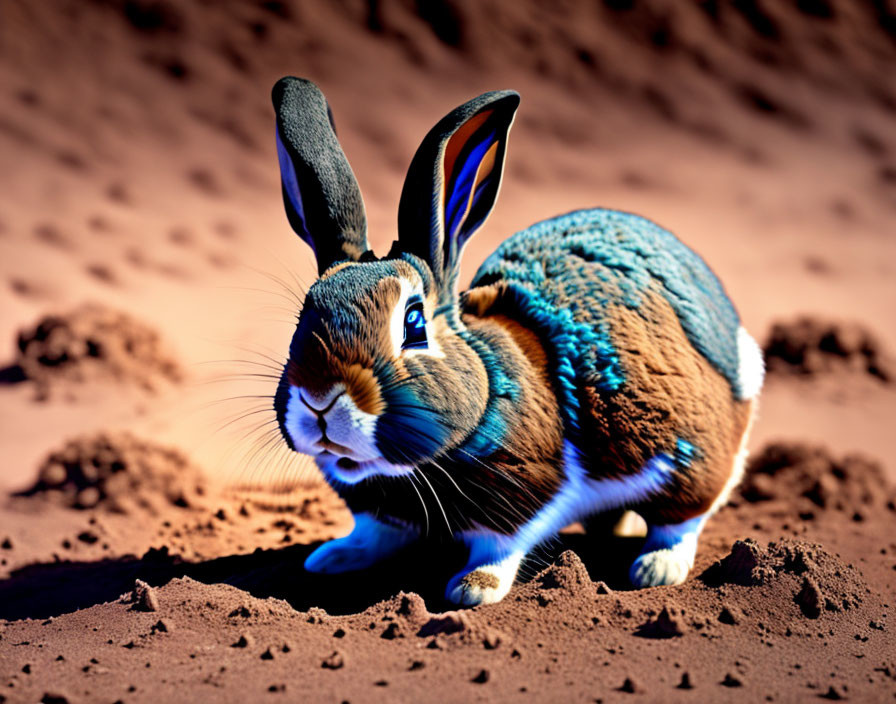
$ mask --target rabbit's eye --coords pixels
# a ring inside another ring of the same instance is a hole
[[[415,348],[427,348],[426,320],[424,316],[422,300],[417,296],[413,296],[408,302],[405,313],[404,326],[404,340],[402,345],[402,349]]]

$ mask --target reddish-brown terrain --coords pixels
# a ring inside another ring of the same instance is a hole
[[[896,696],[896,361],[896,7],[873,0],[510,2],[468,0],[214,3],[119,0],[36,2],[6,0],[0,11],[0,702],[281,701],[892,701]],[[691,578],[682,586],[629,591],[624,577],[640,538],[586,534],[576,525],[526,560],[521,580],[502,603],[458,612],[442,599],[443,586],[465,557],[443,546],[423,545],[363,574],[325,577],[304,573],[301,562],[320,541],[346,533],[351,517],[307,459],[291,454],[279,438],[269,401],[303,293],[315,274],[310,250],[290,231],[281,207],[269,87],[286,73],[313,78],[330,98],[339,134],[365,195],[372,245],[382,255],[394,239],[398,196],[411,154],[429,127],[451,108],[485,89],[514,88],[522,95],[499,206],[465,253],[465,277],[505,236],[540,219],[580,207],[605,206],[638,212],[675,231],[716,269],[752,333],[766,346],[768,369],[748,475],[728,505],[708,524]]]

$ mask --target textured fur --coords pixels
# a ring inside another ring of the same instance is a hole
[[[274,403],[285,439],[293,448],[310,453],[359,520],[350,537],[324,545],[307,560],[306,568],[329,572],[366,566],[425,534],[465,542],[471,551],[467,566],[447,585],[448,598],[466,604],[496,601],[506,594],[525,553],[568,523],[608,509],[633,508],[648,522],[648,540],[630,575],[637,586],[681,581],[692,565],[700,530],[737,480],[745,455],[743,449],[762,375],[761,359],[724,290],[705,263],[670,233],[640,217],[608,210],[580,211],[542,222],[509,238],[482,264],[470,290],[459,296],[456,285],[463,245],[489,213],[497,196],[509,129],[520,98],[510,91],[484,94],[447,115],[425,138],[410,167],[400,206],[398,241],[381,261],[367,251],[361,196],[332,131],[324,97],[307,80],[283,79],[274,90],[285,204],[294,229],[314,247],[322,277],[309,289]],[[425,344],[402,350],[404,315],[413,296],[425,317]]]
[[[283,196],[288,218],[293,228],[314,250],[321,274],[333,263],[346,258],[356,259],[367,250],[365,210],[358,185],[336,137],[329,105],[320,90],[306,79],[284,78],[277,82],[272,91],[272,97],[277,113],[277,144],[283,182]],[[303,184],[299,194],[292,184]]]

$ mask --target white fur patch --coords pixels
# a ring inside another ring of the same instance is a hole
[[[475,543],[479,537],[495,542],[496,553],[527,552],[533,547],[559,532],[562,528],[590,514],[637,503],[652,494],[661,491],[676,469],[671,461],[662,456],[651,458],[637,474],[619,478],[589,479],[579,460],[579,451],[567,441],[564,447],[564,463],[566,479],[552,499],[539,510],[537,514],[510,536],[498,535],[488,531],[468,531],[459,536],[469,543]]]
[[[296,450],[304,454],[313,455],[317,454],[320,450],[316,444],[322,436],[315,413],[303,403],[301,396],[301,389],[290,385],[284,418],[284,425]]]
[[[763,355],[760,347],[742,325],[738,330],[737,338],[738,358],[738,383],[737,395],[740,400],[754,399],[758,394],[763,384],[765,369]]]
[[[640,588],[664,585],[672,585],[684,582],[694,563],[697,550],[698,538],[709,516],[708,512],[678,524],[660,525],[650,526],[645,544],[641,553],[630,568],[629,577],[633,585]]]
[[[383,459],[375,443],[377,416],[361,411],[344,391],[344,386],[339,383],[322,396],[309,396],[307,390],[297,387],[290,387],[284,418],[284,425],[297,451],[312,456],[323,473],[331,479],[347,484],[355,484],[374,475],[401,476],[414,472],[414,467],[392,464]],[[308,405],[320,411],[328,409],[324,416],[327,438],[342,448],[338,452],[324,444],[318,416]],[[339,462],[343,457],[358,463],[350,470],[339,466]]]
[[[640,588],[680,584],[684,582],[693,565],[697,548],[697,537],[695,533],[692,538],[687,539],[669,548],[664,548],[642,554],[633,563],[629,572],[629,578],[633,586]]]
[[[518,552],[510,555],[495,563],[480,565],[463,570],[450,581],[446,589],[446,598],[454,603],[461,605],[473,606],[483,604],[497,603],[505,597],[512,586],[524,555]]]
[[[331,480],[345,484],[352,485],[377,475],[395,477],[412,474],[415,470],[414,466],[392,464],[381,458],[359,462],[357,467],[349,470],[341,468],[338,464],[339,457],[330,453],[321,453],[314,458],[320,470]]]
[[[374,442],[377,416],[358,409],[352,399],[346,394],[342,394],[325,415],[327,437],[333,442],[345,447],[350,451],[345,455],[354,460],[361,462],[378,458],[380,454]]]
[[[733,461],[731,473],[722,490],[711,506],[708,515],[712,515],[727,503],[731,493],[737,485],[741,482],[745,470],[748,453],[747,443],[755,416],[758,401],[754,400],[746,427],[740,441],[738,449]]]

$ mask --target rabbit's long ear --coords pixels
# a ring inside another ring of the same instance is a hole
[[[443,294],[452,297],[464,244],[486,219],[493,208],[499,190],[509,131],[520,99],[514,91],[497,91],[484,94],[459,107],[442,119],[426,136],[413,159],[403,187],[399,210],[399,242],[403,248],[428,262]]]
[[[304,78],[284,77],[276,83],[271,94],[276,114],[276,138],[285,207],[291,227],[314,249],[320,274],[335,262],[346,259],[357,260],[367,249],[365,209],[357,182],[337,139],[328,103],[317,86]]]

